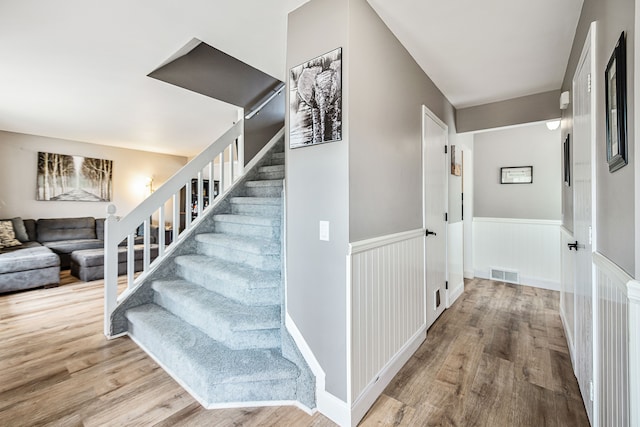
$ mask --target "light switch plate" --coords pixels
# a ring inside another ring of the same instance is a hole
[[[329,235],[329,221],[320,221],[319,224],[319,239],[322,241],[328,241],[330,240]]]

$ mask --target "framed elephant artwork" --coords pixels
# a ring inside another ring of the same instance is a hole
[[[332,51],[292,68],[290,74],[290,149],[342,140],[342,101],[341,70],[342,49],[338,48]]]

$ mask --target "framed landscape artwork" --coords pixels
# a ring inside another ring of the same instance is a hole
[[[43,152],[38,152],[36,200],[45,201],[82,201],[105,202],[111,201],[112,195],[112,180],[113,162],[109,160]]]
[[[501,184],[531,184],[533,181],[533,166],[521,166],[517,167],[501,167]]]
[[[290,149],[342,140],[342,100],[341,71],[342,49],[338,48],[330,52],[290,69]]]

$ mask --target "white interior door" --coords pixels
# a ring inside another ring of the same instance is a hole
[[[425,243],[426,291],[426,299],[427,311],[426,315],[427,327],[430,327],[444,310],[446,302],[446,289],[445,285],[447,274],[447,231],[445,218],[447,209],[447,156],[445,150],[447,143],[447,126],[424,106],[423,111],[423,183],[424,217],[423,224],[426,231]]]
[[[575,371],[588,415],[593,424],[593,410],[592,391],[594,375],[593,309],[592,270],[592,197],[593,185],[592,160],[594,148],[594,135],[592,109],[593,105],[595,85],[591,80],[595,78],[593,59],[592,42],[595,38],[594,29],[592,24],[573,80],[573,127],[574,215],[574,237],[576,241],[571,249],[576,249],[575,280],[575,340],[576,362]]]

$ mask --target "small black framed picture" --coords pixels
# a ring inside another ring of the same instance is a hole
[[[533,181],[533,166],[520,166],[516,167],[500,167],[501,180],[501,184],[531,184]]]
[[[563,144],[563,170],[564,182],[565,186],[570,187],[571,185],[571,160],[570,155],[571,151],[570,146],[570,134],[567,134]]]
[[[605,69],[606,130],[606,146],[607,160],[610,172],[614,172],[627,164],[627,122],[626,99],[626,50],[625,35],[623,31]]]

